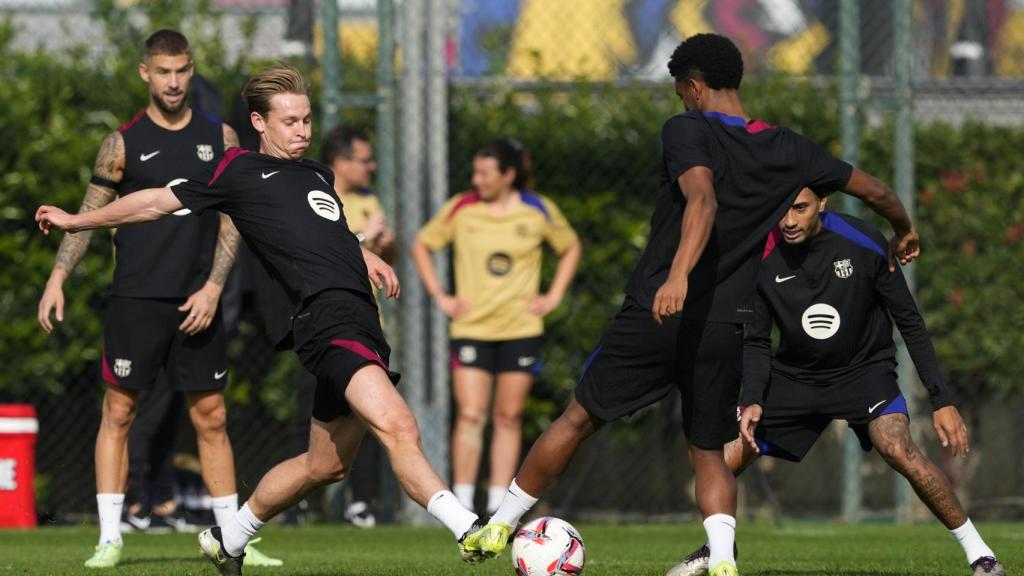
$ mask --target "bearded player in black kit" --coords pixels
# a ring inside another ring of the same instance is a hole
[[[974,576],[1006,576],[1006,572],[966,514],[947,478],[910,437],[908,407],[896,379],[896,348],[891,324],[897,325],[922,382],[929,392],[934,428],[943,446],[964,458],[969,450],[967,429],[941,376],[938,360],[924,322],[901,270],[888,270],[884,236],[867,222],[847,215],[825,211],[826,199],[805,187],[767,239],[761,254],[754,305],[754,318],[745,334],[742,389],[741,436],[725,446],[725,461],[737,477],[762,454],[799,462],[834,418],[846,420],[865,450],[876,449],[887,463],[906,478],[922,500],[961,545]],[[710,550],[704,545],[671,570],[665,576],[707,576]],[[778,326],[779,348],[772,354],[772,326]]]
[[[118,565],[123,547],[120,528],[128,463],[126,454],[127,436],[135,415],[139,391],[153,388],[162,369],[172,388],[186,392],[190,416],[196,430],[203,478],[213,499],[218,524],[231,519],[238,508],[232,450],[227,434],[223,391],[228,382],[225,334],[217,304],[237,251],[238,233],[228,217],[212,212],[200,216],[181,209],[167,220],[122,228],[114,236],[116,264],[110,299],[104,318],[102,377],[107,384],[95,452],[97,499],[101,533],[94,555],[84,563],[88,568],[108,568]],[[209,179],[227,147],[238,146],[236,131],[220,121],[188,106],[186,97],[194,69],[186,37],[173,30],[158,30],[147,39],[139,74],[149,87],[149,106],[105,139],[97,156],[92,177],[79,212],[86,213],[112,203],[116,197],[131,198],[141,189],[192,179]],[[63,320],[64,299],[62,286],[88,248],[91,233],[64,235],[55,264],[39,304],[38,321],[48,333],[55,329],[49,314],[55,311],[58,322]],[[263,566],[281,564],[256,552]]]
[[[55,227],[71,232],[160,219],[186,207],[200,214],[213,208],[229,215],[271,277],[289,295],[291,308],[268,312],[290,317],[291,330],[277,347],[293,347],[305,367],[318,379],[308,451],[271,469],[231,523],[200,533],[200,548],[222,574],[241,574],[244,547],[265,522],[302,499],[312,489],[344,478],[367,428],[379,439],[406,494],[448,527],[459,541],[476,523],[478,516],[461,506],[424,457],[416,419],[394,387],[398,375],[387,370],[390,350],[381,330],[370,279],[389,297],[398,297],[400,284],[392,269],[373,253],[360,248],[358,240],[349,230],[333,185],[333,172],[322,164],[302,158],[310,143],[312,119],[307,83],[296,69],[284,65],[264,70],[248,81],[244,93],[254,127],[260,134],[260,153],[229,149],[209,183],[192,181],[140,191],[94,211],[72,215],[52,206],[41,206],[35,217],[45,234]]]

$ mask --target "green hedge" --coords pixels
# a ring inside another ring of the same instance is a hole
[[[98,314],[111,274],[109,236],[98,232],[89,253],[66,285],[66,321],[48,338],[36,325],[35,310],[59,240],[37,232],[31,215],[41,202],[76,208],[84,191],[99,141],[145,103],[146,88],[137,78],[138,47],[149,29],[135,28],[111,0],[99,6],[111,48],[98,60],[84,48],[57,55],[13,51],[11,24],[0,25],[0,146],[0,263],[2,274],[0,353],[7,363],[0,375],[0,400],[42,389],[57,394],[94,366],[100,350],[101,328]],[[451,173],[454,193],[468,186],[472,155],[480,144],[500,134],[518,138],[532,150],[536,190],[554,198],[583,237],[585,251],[578,278],[566,303],[549,318],[545,384],[532,401],[530,427],[537,430],[555,413],[574,384],[583,361],[619,305],[621,291],[644,242],[658,174],[660,125],[681,106],[668,81],[656,88],[581,84],[569,90],[543,87],[527,92],[502,89],[454,88],[451,94]],[[1014,354],[1024,338],[1021,275],[1024,265],[1021,170],[1017,161],[1024,130],[970,125],[959,128],[936,125],[917,128],[918,221],[925,249],[917,269],[919,295],[948,379],[970,398],[981,392],[1020,389],[1024,355]],[[835,89],[777,78],[747,80],[743,89],[748,112],[771,123],[790,126],[838,153],[838,125]],[[187,28],[186,14],[206,11],[215,25],[205,36],[190,33],[199,69],[230,97],[238,90],[251,63],[222,64],[215,18],[205,3],[147,2],[153,23]],[[891,130],[865,131],[865,168],[887,179],[891,171]],[[363,89],[373,75],[349,63],[345,80],[352,89]],[[288,393],[273,386],[257,396],[278,405]],[[288,382],[288,370],[274,366],[275,382]],[[234,400],[251,401],[247,386],[239,386]],[[321,76],[310,74],[316,90]]]

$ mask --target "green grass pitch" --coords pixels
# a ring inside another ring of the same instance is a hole
[[[854,526],[825,523],[789,523],[780,531],[768,525],[740,522],[740,572],[743,576],[824,575],[969,575],[960,547],[938,523],[908,526],[873,524]],[[265,530],[261,550],[285,560],[285,567],[274,569],[247,568],[246,574],[259,576],[326,575],[406,576],[411,575],[468,576],[512,575],[507,555],[483,565],[469,566],[459,561],[454,543],[446,530],[435,528],[385,527],[363,530],[347,526],[319,525],[294,529],[271,527]],[[30,531],[0,531],[0,575],[171,575],[216,575],[215,569],[199,556],[194,535],[127,535],[122,565],[112,571],[87,570],[81,566],[95,542],[98,528],[88,526],[69,528],[47,528]],[[587,549],[586,576],[660,576],[690,550],[703,542],[703,531],[696,522],[677,525],[616,526],[580,524]],[[980,523],[979,529],[1012,574],[1024,574],[1024,524]]]

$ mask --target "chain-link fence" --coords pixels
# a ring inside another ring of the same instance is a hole
[[[588,354],[619,305],[624,282],[642,248],[657,181],[660,124],[679,109],[665,65],[678,41],[696,32],[715,31],[735,39],[748,64],[743,94],[747,112],[772,124],[791,126],[839,154],[840,2],[804,0],[470,0],[439,2],[447,9],[415,25],[441,28],[443,57],[417,56],[407,42],[422,42],[421,51],[438,48],[410,29],[415,2],[396,3],[399,68],[396,78],[400,104],[393,149],[400,183],[390,203],[403,246],[442,197],[470,188],[471,157],[481,144],[499,135],[517,138],[532,151],[536,190],[551,197],[564,211],[584,242],[584,258],[569,297],[547,320],[544,374],[535,387],[524,422],[528,445],[562,409]],[[917,158],[914,192],[925,252],[916,270],[919,301],[934,336],[947,381],[958,391],[972,434],[972,452],[967,462],[954,462],[939,453],[922,402],[915,414],[920,440],[954,480],[974,517],[1019,517],[1024,509],[1024,451],[1015,443],[1014,424],[1024,416],[1018,353],[1024,316],[1017,271],[1023,268],[1024,205],[1014,151],[1024,139],[1019,127],[1024,116],[1024,5],[1014,1],[920,0],[912,3],[911,70]],[[544,507],[574,517],[648,520],[697,514],[676,397],[604,429],[580,451],[568,472],[544,500]],[[266,469],[290,453],[298,366],[288,357],[273,353],[262,335],[251,292],[242,281],[239,317],[230,346],[229,424],[243,498]],[[58,388],[28,387],[0,393],[0,400],[33,402],[41,417],[38,460],[42,509],[64,518],[93,511],[92,449],[99,416],[98,362],[69,365]],[[769,516],[838,517],[842,511],[844,425],[834,425],[799,466],[764,458],[741,482],[744,512]],[[862,0],[859,7],[861,165],[889,182],[892,178],[894,71],[892,1]],[[402,366],[444,364],[441,320],[423,295],[410,290],[402,307],[388,310],[394,343],[413,318],[420,323],[418,357],[395,345]],[[340,37],[346,67],[372,66],[379,37],[371,14],[376,2],[342,2]],[[893,516],[897,504],[896,483],[884,463],[872,453],[859,464],[865,516]],[[262,48],[276,55],[285,52],[288,5],[250,7]],[[439,75],[447,89],[447,155],[427,154],[437,118],[429,119],[425,93]],[[429,367],[402,385],[420,403],[448,396],[447,382]],[[425,442],[447,444],[448,422],[426,421]],[[315,24],[302,39],[319,56],[320,26]],[[108,270],[93,268],[76,280],[103,283]],[[24,28],[16,40],[24,48],[38,44]],[[18,295],[20,316],[36,302]],[[421,152],[403,153],[402,142],[416,142]],[[448,186],[430,176],[440,169],[448,175]],[[404,262],[406,287],[418,282]],[[307,17],[316,22],[315,4],[306,2]],[[103,307],[100,297],[90,306],[97,314]],[[22,349],[4,351],[15,362]],[[30,264],[48,272],[49,261]],[[397,493],[389,482],[384,500]]]

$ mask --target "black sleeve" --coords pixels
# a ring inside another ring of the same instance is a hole
[[[691,168],[698,166],[712,167],[711,160],[708,150],[706,127],[702,121],[686,115],[677,115],[666,122],[663,126],[661,134],[664,160],[669,178],[671,182],[676,182],[681,175]]]
[[[942,380],[936,353],[919,310],[906,282],[901,267],[897,265],[895,272],[889,272],[887,259],[879,257],[874,280],[875,288],[901,333],[909,354],[914,363],[922,383],[928,391],[930,401],[934,410],[954,403],[950,392]]]
[[[770,380],[771,362],[771,339],[772,319],[770,310],[766,302],[757,291],[753,300],[754,317],[752,321],[745,326],[742,375],[742,393],[741,402],[744,406],[758,404],[763,406],[766,388]]]
[[[797,153],[804,162],[804,185],[811,188],[818,196],[825,197],[833,192],[843,190],[848,183],[852,174],[853,166],[846,162],[836,158],[816,144],[803,136],[797,134]]]
[[[228,188],[223,174],[208,185],[204,183],[191,180],[186,180],[169,186],[172,192],[186,208],[197,214],[201,214],[207,210],[214,210],[226,212],[225,207],[228,196]]]

